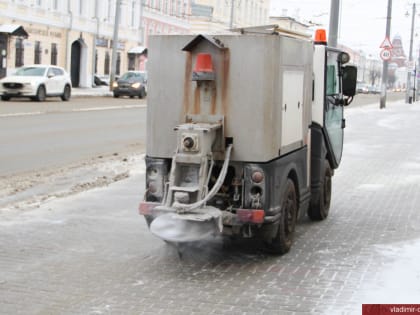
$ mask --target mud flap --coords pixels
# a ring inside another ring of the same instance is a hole
[[[177,213],[173,212],[161,215],[154,219],[150,226],[150,230],[153,234],[162,239],[169,242],[178,242],[176,243],[199,241],[207,238],[211,236],[216,236],[222,232],[222,213],[219,209],[212,207],[199,208],[193,212],[183,213]]]

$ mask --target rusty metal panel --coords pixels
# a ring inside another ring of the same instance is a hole
[[[221,49],[208,41],[196,39],[191,51],[182,51],[195,37],[190,35],[160,36],[151,37],[149,44],[149,60],[147,142],[147,155],[157,157],[172,157],[176,147],[176,134],[173,128],[180,124],[185,123],[188,115],[215,115],[224,117],[224,137],[233,138],[232,160],[262,162],[271,160],[287,152],[287,148],[282,148],[282,83],[283,71],[300,70],[304,75],[302,120],[298,125],[302,130],[302,134],[305,138],[310,122],[312,79],[312,46],[311,42],[274,35],[234,35],[212,36],[212,40],[216,40],[225,49]],[[215,77],[215,82],[199,83],[191,80],[194,67],[196,54],[206,52],[212,54]],[[208,84],[200,86],[204,92],[199,91],[198,84]]]

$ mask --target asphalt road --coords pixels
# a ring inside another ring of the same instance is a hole
[[[144,100],[125,98],[115,99],[111,97],[90,97],[86,98],[73,98],[69,103],[50,99],[42,103],[23,100],[14,100],[7,102],[0,102],[0,176],[58,167],[97,156],[130,151],[144,151],[145,137],[146,106]]]
[[[0,176],[57,167],[100,155],[108,155],[116,152],[139,151],[144,150],[145,138],[146,100],[125,98],[115,99],[111,97],[82,97],[73,98],[68,102],[63,102],[58,99],[49,99],[45,102],[40,103],[27,100],[13,99],[8,102],[0,102]],[[370,104],[379,103],[379,95],[369,95],[361,94],[356,96],[350,107],[355,107]],[[388,93],[387,101],[391,102],[404,98],[404,93]]]

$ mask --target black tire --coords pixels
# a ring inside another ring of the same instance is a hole
[[[311,220],[318,221],[326,219],[329,213],[331,200],[332,178],[332,171],[328,160],[325,160],[324,165],[324,176],[321,178],[319,195],[318,193],[311,201],[310,206],[308,210],[308,215]]]
[[[278,225],[277,231],[275,236],[272,240],[265,241],[266,248],[269,252],[282,255],[286,253],[290,250],[293,240],[297,219],[298,206],[296,189],[293,181],[289,178],[286,183],[286,188],[282,198],[281,215]]]
[[[5,95],[2,95],[1,98],[2,101],[9,101],[10,99],[10,97]]]
[[[66,85],[64,88],[63,94],[61,96],[62,101],[69,101],[71,96],[71,89],[69,85]]]
[[[145,89],[141,89],[141,90],[139,94],[139,99],[142,99],[146,97],[146,93]]]
[[[120,95],[116,93],[114,93],[113,96],[115,98],[119,98]]]
[[[150,226],[152,222],[154,219],[153,217],[148,216],[144,216],[145,219],[148,227],[150,228]]]
[[[38,87],[37,93],[35,99],[40,102],[45,101],[46,97],[46,91],[44,86],[42,85]]]

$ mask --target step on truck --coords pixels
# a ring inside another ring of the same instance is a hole
[[[351,102],[355,93],[357,68],[348,64],[350,58],[348,53],[326,46],[325,30],[317,31],[314,41],[302,34],[280,29],[274,25],[264,27],[243,29],[223,35],[167,35],[152,36],[149,41],[146,164],[146,187],[144,199],[140,204],[139,211],[145,218],[151,232],[165,241],[176,244],[203,240],[209,237],[221,235],[260,239],[263,246],[272,253],[284,254],[290,250],[297,221],[306,214],[313,220],[323,220],[328,216],[331,198],[331,180],[335,169],[339,166],[343,149],[343,131],[346,126],[342,108]]]

